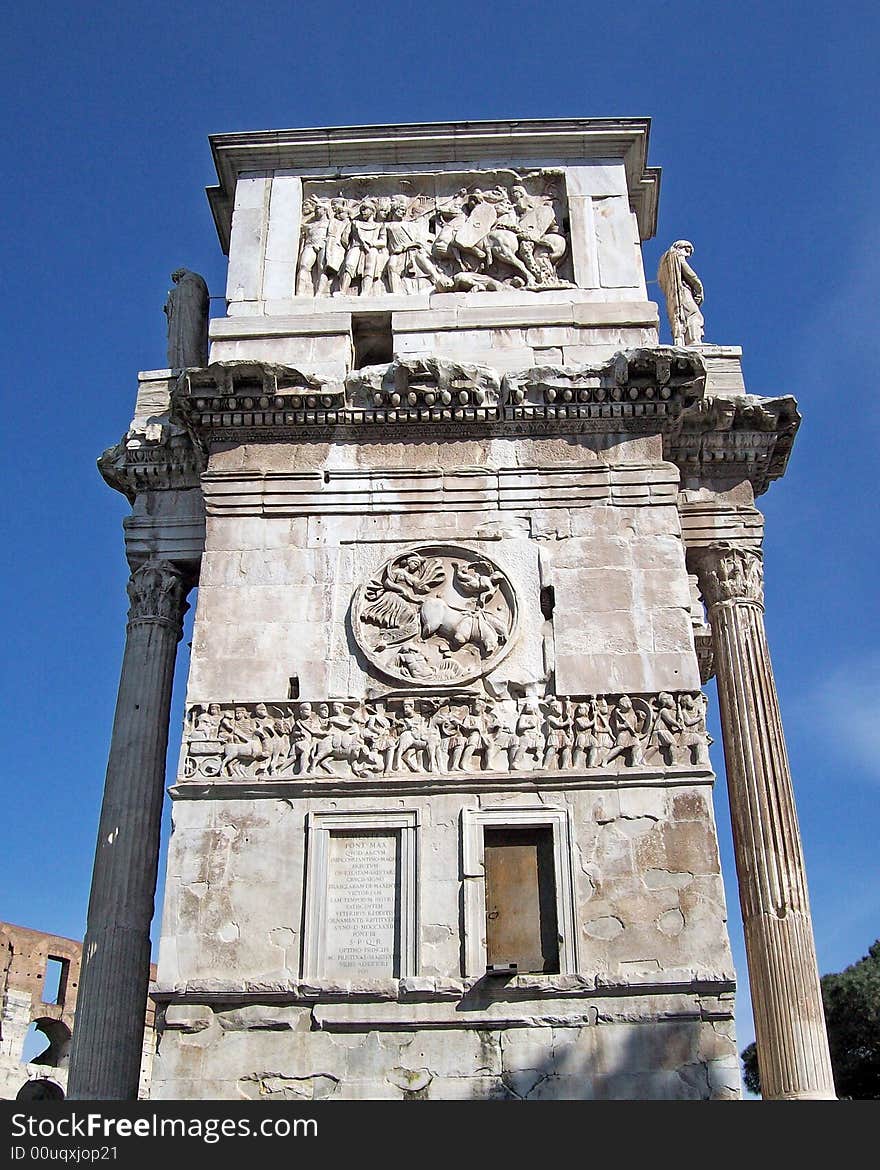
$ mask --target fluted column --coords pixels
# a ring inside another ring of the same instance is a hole
[[[765,1099],[834,1099],[834,1090],[814,944],[802,849],[788,759],[764,626],[761,553],[720,542],[691,554],[711,622],[735,853],[763,1095]]]
[[[179,570],[168,561],[150,560],[132,573],[127,587],[130,601],[126,639],[98,834],[72,1046],[68,1096],[75,1099],[122,1100],[137,1098],[150,963],[150,932],[156,886],[171,695],[177,644],[180,639],[188,586]]]

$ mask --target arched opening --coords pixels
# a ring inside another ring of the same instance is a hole
[[[46,1078],[41,1078],[25,1082],[16,1095],[16,1100],[20,1102],[55,1101],[63,1101],[65,1097],[64,1091],[57,1083]]]
[[[63,1021],[49,1018],[41,1018],[32,1022],[25,1036],[22,1050],[21,1063],[39,1064],[54,1067],[66,1066],[69,1054],[71,1038],[71,1031]]]

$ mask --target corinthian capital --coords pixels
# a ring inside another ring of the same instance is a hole
[[[704,600],[708,608],[726,602],[751,602],[763,605],[763,569],[761,552],[755,550],[739,547],[726,542],[718,542],[695,552],[692,557]]]
[[[185,598],[189,588],[180,570],[167,560],[150,559],[131,573],[127,586],[130,603],[128,618],[130,623],[140,621],[161,621],[179,627],[187,607]]]

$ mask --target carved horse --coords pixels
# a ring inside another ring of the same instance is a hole
[[[342,733],[328,737],[319,743],[315,750],[311,765],[313,771],[320,769],[330,775],[334,774],[329,764],[334,761],[341,761],[348,764],[354,775],[361,778],[371,772],[383,771],[383,761],[379,754],[369,748],[357,734]]]
[[[253,737],[241,742],[225,743],[223,747],[223,760],[222,769],[229,776],[245,776],[247,765],[256,764],[253,775],[259,775],[267,770],[270,757],[270,753],[264,741],[257,737]]]

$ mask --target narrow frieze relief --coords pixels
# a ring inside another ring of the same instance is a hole
[[[763,566],[760,552],[735,546],[726,542],[721,542],[694,551],[693,559],[698,575],[702,594],[708,608],[728,602],[748,602],[763,605]]]
[[[369,662],[382,674],[411,685],[446,686],[471,682],[494,667],[512,645],[516,621],[516,603],[513,589],[506,575],[484,555],[454,545],[425,545],[410,549],[385,564],[372,579],[357,589],[352,600],[351,624],[355,640]]]
[[[194,782],[335,777],[360,779],[393,776],[533,772],[549,774],[598,769],[620,772],[634,769],[682,766],[709,768],[704,696],[699,691],[651,694],[539,698],[534,695],[497,701],[467,693],[324,702],[215,703],[191,705],[186,714],[181,780]]]
[[[511,288],[535,291],[572,287],[561,271],[570,248],[562,226],[564,202],[560,172],[542,171],[519,177],[514,171],[480,176],[481,187],[474,182],[454,188],[455,176],[416,176],[406,179],[360,177],[347,183],[312,181],[305,184],[302,206],[302,228],[295,291],[297,296],[369,296],[437,291],[498,291]]]

